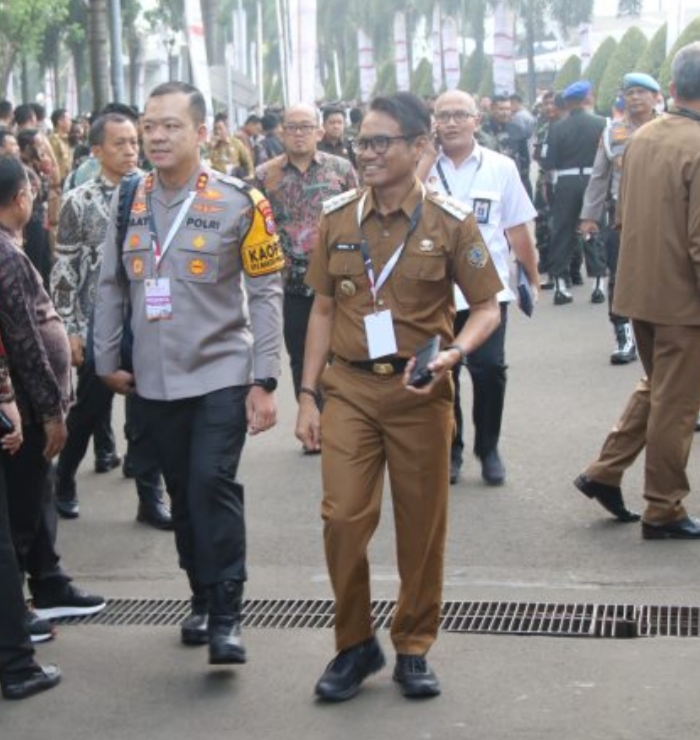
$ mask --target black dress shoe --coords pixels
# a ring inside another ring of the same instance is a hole
[[[2,695],[7,699],[23,699],[45,690],[52,688],[60,682],[61,678],[61,672],[57,665],[51,665],[41,666],[37,665],[36,669],[28,675],[22,678],[3,678],[1,684]]]
[[[573,302],[573,295],[566,293],[557,290],[554,295],[553,304],[556,306],[566,305]]]
[[[106,473],[121,465],[122,459],[116,452],[109,454],[96,457],[95,462],[95,472],[99,474]]]
[[[591,296],[591,303],[596,304],[600,304],[605,302],[606,298],[605,293],[601,289],[597,288],[592,291]]]
[[[642,521],[642,537],[646,540],[671,539],[700,539],[700,520],[692,517],[686,517],[678,521],[664,524],[653,524]]]
[[[351,698],[357,694],[364,679],[370,675],[380,670],[385,664],[385,657],[375,636],[364,642],[338,653],[336,657],[330,662],[315,687],[315,693],[319,698],[329,701],[343,701]]]
[[[553,290],[555,286],[554,282],[551,278],[541,283],[540,284],[540,290],[546,290],[544,291]]]
[[[191,646],[200,646],[208,643],[208,612],[198,612],[193,610],[189,616],[181,623],[181,640],[183,644]]]
[[[75,519],[80,517],[78,499],[61,499],[56,497],[54,500],[56,510],[60,517],[64,519]]]
[[[638,521],[641,518],[639,514],[627,508],[624,501],[620,487],[608,485],[594,480],[584,474],[580,474],[574,481],[574,485],[589,498],[596,499],[598,503],[621,522],[625,523]]]
[[[439,681],[427,662],[425,656],[398,654],[393,676],[394,681],[398,682],[405,697],[412,698],[434,697],[442,693]]]
[[[495,486],[499,486],[503,484],[505,480],[505,468],[501,460],[496,448],[483,457],[481,461],[482,465],[482,478],[488,485]]]
[[[146,503],[140,500],[138,508],[136,519],[139,522],[160,530],[168,531],[173,529],[173,525],[171,513],[169,507],[162,501],[154,501]]]

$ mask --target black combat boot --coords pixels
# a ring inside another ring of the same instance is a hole
[[[190,615],[184,619],[180,626],[181,632],[181,640],[183,644],[195,646],[207,644],[209,639],[208,634],[209,608],[209,597],[207,589],[196,583],[194,579],[190,577],[190,584],[192,592],[191,603],[191,610]]]
[[[209,650],[209,663],[214,665],[223,664],[242,664],[246,662],[246,655],[241,636],[240,616],[243,588],[243,583],[239,581],[227,580],[212,586],[209,591],[209,619],[208,626]]]

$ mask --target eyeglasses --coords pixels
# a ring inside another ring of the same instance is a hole
[[[296,124],[288,123],[283,125],[283,130],[287,133],[295,134],[300,133],[304,135],[309,135],[312,131],[316,130],[316,126],[309,124]]]
[[[409,141],[415,138],[415,136],[392,136],[379,135],[372,137],[361,137],[352,141],[352,147],[355,152],[364,152],[369,148],[377,154],[381,155],[385,154],[393,143],[399,141]]]
[[[446,111],[441,111],[435,114],[435,118],[438,123],[447,124],[451,119],[455,121],[455,123],[460,124],[464,123],[471,118],[476,118],[477,114],[464,110],[444,110]]]

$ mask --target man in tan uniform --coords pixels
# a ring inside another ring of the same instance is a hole
[[[625,150],[617,216],[621,229],[621,244],[614,307],[616,313],[631,317],[639,354],[647,376],[637,386],[622,416],[606,440],[599,457],[576,481],[577,487],[625,522],[636,518],[624,505],[620,485],[623,474],[646,445],[644,496],[647,504],[642,519],[643,539],[700,539],[700,520],[688,516],[682,502],[690,489],[685,471],[700,403],[698,372],[700,365],[700,42],[682,48],[673,60],[671,91],[676,107],[670,114],[649,123],[636,132]]]
[[[450,369],[483,342],[500,323],[496,294],[503,288],[469,208],[444,196],[426,194],[414,171],[429,142],[430,116],[426,106],[413,95],[402,93],[373,100],[354,145],[367,189],[339,195],[325,203],[318,245],[312,256],[306,281],[316,292],[308,329],[296,434],[308,448],[322,447],[324,537],[327,563],[335,597],[336,654],[315,687],[320,698],[337,702],[355,696],[364,678],[383,667],[385,660],[372,629],[367,546],[379,520],[385,465],[388,469],[394,505],[400,588],[391,634],[397,656],[394,677],[407,697],[439,695],[441,685],[424,657],[436,638],[440,615],[447,506],[449,456],[453,424]],[[433,378],[420,390],[407,387],[416,349],[436,335],[442,348],[429,366]],[[471,315],[463,330],[453,338],[453,283],[457,283],[470,301]],[[324,401],[322,421],[315,401],[320,387]]]

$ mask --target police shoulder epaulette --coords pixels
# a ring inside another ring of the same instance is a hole
[[[471,208],[466,204],[451,196],[437,193],[429,193],[428,198],[442,209],[461,221],[465,220],[471,212]]]
[[[239,190],[247,190],[251,187],[249,184],[238,178],[216,171],[215,176],[217,180],[226,183],[235,187]]]
[[[356,188],[351,190],[341,193],[323,201],[322,206],[324,215],[327,215],[341,208],[356,199],[360,196],[360,190]]]

